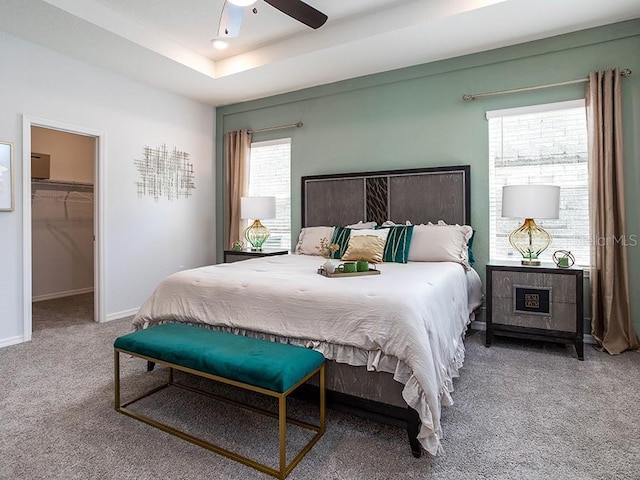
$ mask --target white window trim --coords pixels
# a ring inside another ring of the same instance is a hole
[[[291,137],[285,137],[287,138],[282,138],[270,140],[254,142],[252,140],[251,144],[251,148],[256,147],[261,147],[275,145],[282,145],[287,144],[291,145]]]
[[[486,112],[485,116],[487,120],[494,118],[512,116],[546,112],[575,108],[584,108],[586,104],[585,99],[579,99],[567,101],[533,105],[496,110],[488,111]]]

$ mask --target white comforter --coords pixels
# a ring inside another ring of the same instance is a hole
[[[441,405],[451,405],[452,380],[464,358],[463,334],[469,322],[470,308],[468,289],[469,277],[475,285],[480,284],[476,272],[469,274],[458,263],[386,263],[379,265],[380,275],[339,278],[327,278],[315,273],[323,258],[303,255],[285,255],[204,267],[180,272],[167,277],[144,304],[134,319],[136,329],[167,321],[206,323],[237,332],[256,332],[288,338],[290,342],[310,346],[320,351],[329,359],[393,373],[396,380],[404,384],[403,397],[420,415],[422,426],[418,439],[427,451],[435,455],[440,449],[442,434],[440,423]]]

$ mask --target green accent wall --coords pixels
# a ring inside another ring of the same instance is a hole
[[[471,102],[462,100],[462,94],[496,91],[587,78],[588,72],[616,67],[632,69],[633,75],[623,80],[625,155],[625,177],[628,234],[635,240],[640,232],[640,169],[638,163],[640,143],[640,19],[629,21],[489,51],[367,76],[247,102],[217,108],[217,138],[216,153],[218,258],[222,258],[224,218],[224,173],[223,137],[225,132],[244,128],[257,129],[302,121],[303,128],[255,134],[252,140],[257,141],[292,136],[292,238],[296,238],[300,227],[300,180],[303,175],[465,164],[471,165],[472,225],[477,231],[474,243],[477,270],[483,278],[488,255],[488,136],[485,112],[490,110],[584,98],[584,83],[479,99]],[[640,244],[629,248],[631,292],[640,290]],[[640,295],[632,296],[635,330],[640,332]]]

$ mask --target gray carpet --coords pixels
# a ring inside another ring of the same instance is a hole
[[[38,331],[84,324],[92,324],[94,320],[93,308],[94,304],[94,292],[84,294],[65,297],[36,302],[32,303],[32,326],[34,332]]]
[[[639,479],[640,475],[640,354],[629,352],[615,358],[586,347],[584,363],[577,360],[572,350],[564,346],[497,338],[490,349],[483,347],[483,333],[473,331],[466,341],[467,357],[461,376],[455,381],[454,406],[443,409],[444,455],[416,459],[411,456],[404,430],[328,409],[326,434],[287,478],[300,479]],[[113,339],[130,330],[130,319],[101,324],[73,320],[56,328],[36,326],[32,342],[0,349],[0,479],[265,479],[270,477],[113,411]],[[274,423],[256,415],[172,389],[139,403],[137,408],[187,428],[264,462],[275,462],[277,436]],[[147,374],[144,360],[122,358],[123,396],[131,395],[159,381],[163,368]],[[293,400],[290,411],[301,418],[314,419],[318,406]],[[298,445],[307,438],[305,431],[291,427],[291,444]]]

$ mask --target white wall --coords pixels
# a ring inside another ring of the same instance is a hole
[[[214,174],[215,110],[209,106],[149,87],[0,32],[0,140],[14,143],[14,185],[16,210],[0,214],[0,346],[23,341],[23,236],[22,165],[23,161],[22,126],[23,116],[104,132],[103,185],[103,204],[104,309],[109,320],[127,315],[139,307],[161,279],[178,270],[215,262]],[[159,146],[163,143],[189,153],[194,166],[196,188],[191,197],[172,201],[138,196],[135,183],[139,178],[133,159],[141,158],[144,146]]]

